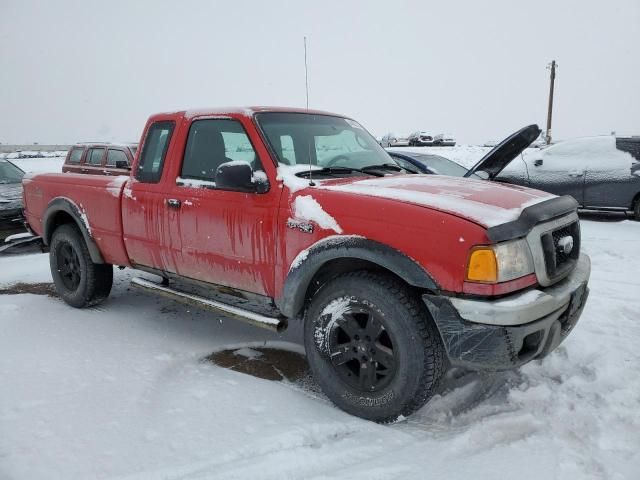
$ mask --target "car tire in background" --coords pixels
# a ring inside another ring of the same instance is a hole
[[[640,196],[635,200],[633,208],[633,216],[636,221],[640,221]]]
[[[105,300],[109,295],[113,281],[113,267],[109,264],[97,264],[92,261],[88,248],[80,231],[76,225],[68,223],[60,226],[54,231],[50,245],[50,266],[52,275],[57,292],[64,301],[73,307],[82,308],[95,305]]]
[[[337,276],[321,286],[312,298],[305,314],[304,338],[308,361],[314,376],[326,395],[339,407],[350,414],[381,423],[392,422],[401,416],[407,416],[423,406],[434,394],[444,370],[445,353],[438,331],[426,308],[408,286],[392,276],[366,271],[356,271]]]

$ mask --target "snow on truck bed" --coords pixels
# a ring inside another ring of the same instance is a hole
[[[390,426],[380,426],[345,414],[317,394],[292,385],[263,380],[204,362],[203,358],[226,345],[255,346],[276,340],[300,340],[296,328],[283,337],[128,288],[130,271],[116,271],[114,291],[108,302],[88,310],[75,310],[57,299],[38,295],[0,295],[0,479],[237,479],[328,478],[355,479],[496,479],[517,474],[518,479],[633,479],[640,468],[640,378],[637,373],[640,357],[640,279],[640,257],[637,253],[640,224],[628,221],[618,223],[585,221],[582,225],[584,250],[592,255],[591,295],[581,321],[566,342],[548,358],[515,371],[483,379],[470,374],[455,382],[462,386],[437,398],[412,417]],[[50,281],[47,255],[0,257],[0,286],[20,281],[35,282]]]

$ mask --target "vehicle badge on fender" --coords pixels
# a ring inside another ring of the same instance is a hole
[[[288,228],[295,229],[299,230],[304,233],[313,233],[314,228],[313,224],[299,221],[293,219],[289,219],[286,224]]]

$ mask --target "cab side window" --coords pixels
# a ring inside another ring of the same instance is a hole
[[[149,127],[136,170],[135,177],[138,181],[148,183],[158,183],[162,175],[162,170],[168,147],[175,125],[173,121],[160,121],[153,124]]]
[[[93,148],[89,150],[87,159],[86,163],[96,166],[100,166],[102,163],[103,156],[106,148]]]
[[[262,169],[254,149],[244,129],[239,121],[228,119],[206,119],[194,121],[190,128],[185,150],[183,162],[179,180],[191,179],[211,182],[207,186],[215,188],[216,172],[221,165],[228,162],[237,161],[245,162],[250,165],[254,171]]]

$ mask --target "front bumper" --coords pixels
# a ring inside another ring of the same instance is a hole
[[[542,358],[556,348],[570,332],[578,321],[586,302],[589,291],[587,286],[590,274],[590,258],[582,253],[574,270],[564,279],[551,287],[526,291],[493,301],[465,299],[426,294],[422,297],[437,326],[452,365],[481,370],[502,370],[517,367],[535,358]]]

